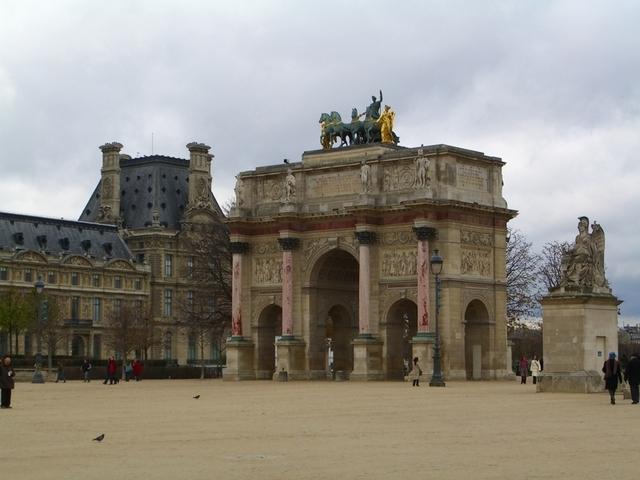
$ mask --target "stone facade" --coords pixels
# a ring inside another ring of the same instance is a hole
[[[181,325],[188,297],[201,287],[191,274],[198,259],[193,246],[201,239],[210,236],[213,229],[224,227],[222,211],[211,191],[211,155],[209,146],[194,142],[187,145],[189,160],[158,155],[137,158],[121,153],[123,145],[115,141],[101,145],[102,157],[101,178],[80,216],[79,223],[25,216],[31,230],[24,230],[25,247],[16,246],[12,233],[18,233],[10,218],[1,219],[6,226],[6,238],[0,237],[0,267],[8,269],[8,281],[0,280],[0,287],[10,284],[30,289],[40,273],[48,290],[65,297],[64,304],[70,304],[72,298],[79,298],[80,315],[71,319],[70,307],[63,313],[71,329],[69,333],[83,349],[61,346],[58,353],[104,358],[115,353],[93,339],[104,335],[104,319],[113,301],[130,297],[139,299],[150,305],[156,332],[153,348],[148,352],[150,358],[176,360],[180,365],[200,357],[194,337]],[[206,347],[205,358],[212,359],[218,355],[221,345],[213,337]],[[99,297],[103,303],[100,320],[91,315],[91,302]],[[49,225],[48,246],[39,245],[37,239],[45,225]],[[82,241],[89,239],[90,234],[94,235],[90,252],[83,251]],[[79,272],[79,284],[70,285],[70,272]],[[70,243],[69,253],[61,247],[59,241],[66,237]],[[113,250],[109,255],[104,249],[107,234]],[[115,287],[112,280],[116,275],[121,277],[121,287]],[[102,279],[97,287],[92,282],[95,274]],[[24,280],[26,270],[31,270],[28,282]],[[56,281],[48,282],[49,272]],[[214,309],[218,299],[211,298]]]
[[[269,378],[284,369],[290,378],[325,378],[327,374],[364,380],[402,377],[413,354],[429,369],[435,312],[434,293],[428,259],[435,248],[444,256],[440,320],[444,372],[447,378],[501,379],[511,370],[506,360],[505,224],[516,214],[502,198],[502,160],[478,152],[442,145],[414,148],[375,144],[304,153],[300,163],[259,168],[237,175],[236,204],[228,221],[234,243],[244,246],[234,254],[234,339],[243,349],[235,358],[239,363],[227,369],[226,379]],[[296,239],[287,248],[283,239]]]
[[[101,359],[109,354],[107,336],[107,320],[116,304],[130,302],[148,303],[150,290],[150,267],[132,262],[132,255],[115,227],[95,224],[4,213],[0,213],[0,289],[13,288],[32,293],[36,280],[41,279],[45,284],[45,292],[57,299],[64,325],[65,338],[58,346],[57,354],[84,356],[88,354]],[[14,343],[11,347],[12,352],[23,354],[36,354],[36,344],[35,335],[27,333],[19,336],[17,350]],[[0,350],[9,351],[8,338],[6,334],[1,333]]]

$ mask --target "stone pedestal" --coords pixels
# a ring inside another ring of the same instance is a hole
[[[350,376],[351,380],[359,381],[384,380],[383,363],[383,342],[372,336],[363,335],[353,340],[354,364],[354,368]]]
[[[600,372],[609,352],[617,352],[618,345],[617,309],[620,302],[616,297],[610,294],[600,294],[580,292],[566,292],[562,290],[548,295],[542,299],[543,313],[543,349],[544,367],[543,376],[537,386],[538,392],[574,392],[587,393],[603,391],[604,383]]]
[[[595,393],[602,392],[604,387],[604,382],[601,375],[596,371],[579,371],[575,372],[556,372],[542,373],[538,378],[535,391],[540,392],[582,393]]]
[[[288,380],[294,380],[309,379],[305,367],[305,342],[292,336],[285,336],[276,341],[277,361],[277,366],[274,375],[274,380],[278,380],[281,373],[286,372]]]
[[[231,337],[227,340],[226,347],[226,352],[227,366],[222,377],[224,381],[255,380],[254,361],[254,343],[243,337]]]
[[[408,369],[413,369],[413,358],[418,357],[418,362],[423,372],[422,380],[426,380],[430,379],[433,372],[433,348],[435,340],[435,335],[432,333],[420,333],[411,340],[412,350],[412,359]]]

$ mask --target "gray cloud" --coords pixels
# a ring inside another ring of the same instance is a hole
[[[640,317],[640,302],[633,298],[640,275],[640,256],[634,212],[640,210],[640,168],[634,154],[640,148],[640,38],[635,25],[640,12],[638,2],[622,1],[611,4],[584,1],[450,2],[257,2],[68,1],[50,2],[21,1],[0,3],[0,210],[76,218],[99,177],[100,153],[97,147],[106,141],[120,140],[129,154],[150,154],[153,131],[155,153],[185,157],[185,143],[194,140],[211,143],[214,153],[214,191],[222,202],[231,197],[236,172],[300,156],[303,151],[318,148],[320,112],[336,110],[346,117],[354,106],[362,110],[379,88],[397,113],[397,130],[404,145],[446,143],[479,150],[505,159],[505,195],[511,207],[521,211],[513,226],[520,229],[540,248],[547,241],[573,239],[576,216],[585,214],[602,223],[607,234],[607,267],[615,292],[624,299],[624,318]]]

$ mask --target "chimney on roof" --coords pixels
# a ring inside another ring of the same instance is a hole
[[[124,146],[117,142],[110,142],[99,147],[103,154],[103,160],[101,172],[101,179],[99,196],[99,209],[97,221],[100,223],[113,224],[117,224],[120,212],[120,151]]]
[[[211,147],[202,143],[192,142],[186,145],[190,153],[189,173],[188,204],[189,208],[208,209],[212,209],[211,195],[212,197],[211,188],[212,179],[211,172],[211,162],[214,156],[208,152]]]

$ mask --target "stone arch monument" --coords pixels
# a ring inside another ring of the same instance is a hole
[[[506,224],[516,214],[502,197],[502,159],[478,152],[440,144],[407,149],[392,142],[367,141],[365,134],[353,136],[351,145],[334,148],[324,136],[323,149],[303,152],[301,161],[263,167],[237,174],[236,203],[229,216],[233,257],[233,309],[232,335],[227,344],[227,380],[265,378],[264,337],[265,305],[281,305],[281,324],[274,340],[277,360],[276,375],[286,370],[289,379],[326,379],[332,366],[353,380],[378,380],[402,377],[404,357],[417,356],[429,376],[435,323],[435,285],[428,261],[435,248],[444,256],[439,327],[445,377],[465,379],[475,371],[481,379],[504,378],[511,370],[507,363],[505,262]],[[479,345],[480,363],[472,367],[474,345]],[[331,124],[326,116],[322,135],[327,135]]]

